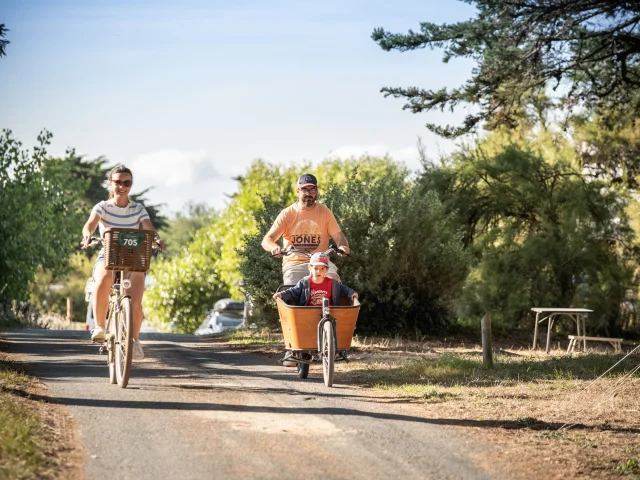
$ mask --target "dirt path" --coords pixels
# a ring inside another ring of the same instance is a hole
[[[367,389],[341,385],[338,377],[335,388],[327,389],[317,374],[304,381],[298,379],[295,370],[282,367],[263,356],[255,356],[209,343],[200,343],[196,337],[150,333],[143,337],[147,359],[135,365],[129,386],[126,390],[108,384],[105,360],[88,341],[86,332],[32,330],[7,333],[11,353],[22,359],[25,368],[48,384],[48,394],[42,399],[64,405],[75,419],[84,451],[85,475],[87,479],[206,478],[308,478],[313,477],[361,479],[386,478],[463,478],[474,479],[493,478],[471,459],[481,457],[491,446],[476,443],[459,431],[418,416],[404,405],[408,400],[396,397],[368,395]]]

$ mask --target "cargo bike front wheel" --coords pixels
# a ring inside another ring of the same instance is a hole
[[[336,351],[335,332],[333,320],[325,319],[322,328],[320,349],[322,360],[324,383],[326,387],[331,387],[333,383],[334,375]]]

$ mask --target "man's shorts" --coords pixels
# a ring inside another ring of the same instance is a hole
[[[305,277],[309,275],[309,263],[302,263],[304,264],[294,265],[287,268],[283,273],[283,285],[295,285],[300,280]],[[337,280],[340,281],[340,278],[338,274],[336,265],[329,261],[329,266],[328,275]]]

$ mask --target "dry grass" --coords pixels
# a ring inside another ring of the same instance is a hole
[[[1,351],[7,346],[0,341],[0,479],[32,480],[65,479],[73,480],[81,478],[82,453],[76,434],[75,426],[63,406],[52,404],[37,400],[45,396],[44,385],[23,373],[12,363],[8,361],[8,356]]]
[[[54,464],[47,454],[48,446],[47,429],[39,414],[37,405],[30,401],[26,392],[30,382],[29,378],[18,372],[5,362],[0,362],[0,478],[23,479],[54,478]]]
[[[30,304],[27,309],[20,309],[15,306],[4,305],[0,305],[0,328],[34,328],[56,330],[85,330],[85,322],[76,322],[67,320],[66,316],[58,313],[42,313]]]
[[[400,338],[357,337],[353,339],[349,363],[336,363],[336,384],[370,387],[364,391],[384,402],[396,403],[398,397],[403,398],[403,406],[414,415],[429,418],[435,423],[457,427],[497,448],[475,459],[479,465],[503,478],[549,479],[618,478],[640,479],[640,378],[637,373],[623,380],[625,374],[640,364],[640,349],[600,380],[595,380],[623,357],[602,344],[601,349],[570,355],[558,347],[549,354],[529,349],[526,340],[503,341],[494,358],[495,366],[492,370],[483,369],[481,348],[470,339],[453,338],[408,340]],[[252,352],[272,355],[283,352],[282,335],[271,333],[244,333],[238,332],[219,340]],[[319,366],[313,365],[312,375],[321,375]]]
[[[443,342],[417,345],[396,340],[367,341],[355,341],[350,364],[339,364],[337,375],[340,382],[365,384],[374,387],[380,395],[392,395],[412,399],[412,408],[424,415],[449,425],[456,425],[501,446],[506,462],[492,461],[486,468],[510,469],[513,478],[552,478],[543,468],[544,464],[560,465],[563,478],[640,478],[640,379],[637,373],[627,378],[623,376],[640,364],[638,351],[601,379],[595,380],[619,361],[624,355],[594,351],[568,356],[561,349],[548,354],[526,350],[503,350],[494,357],[495,367],[489,370],[482,367],[482,353],[479,347],[446,347]],[[518,456],[508,455],[516,450]]]

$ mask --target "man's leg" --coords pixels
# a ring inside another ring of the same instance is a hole
[[[291,286],[295,285],[302,279],[309,275],[309,270],[308,263],[303,264],[294,265],[287,268],[287,270],[283,271],[283,284]]]

